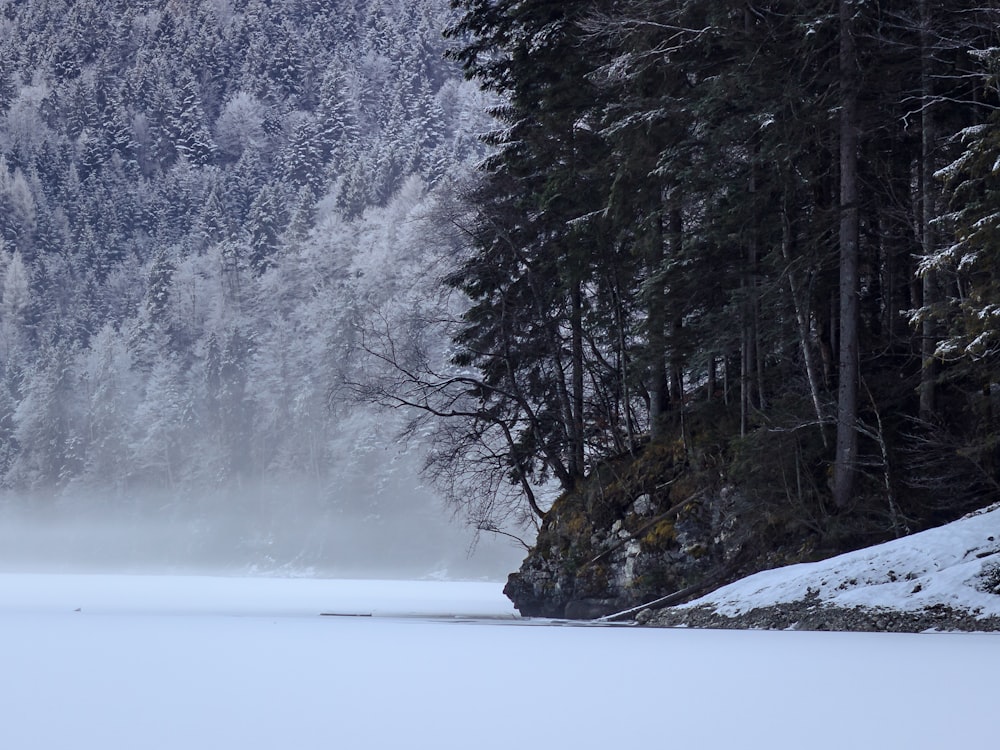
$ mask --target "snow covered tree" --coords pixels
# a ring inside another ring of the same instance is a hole
[[[119,491],[125,488],[132,468],[129,461],[129,449],[138,397],[135,374],[131,367],[131,357],[124,339],[112,325],[105,325],[91,340],[89,347],[78,354],[82,396],[85,402],[81,448],[84,453],[82,473],[86,481],[103,489],[112,487]]]
[[[34,257],[34,240],[36,225],[36,205],[34,196],[22,170],[18,168],[11,169],[3,156],[0,154],[0,238],[4,239],[8,245],[19,250],[28,257]]]
[[[215,148],[206,120],[197,83],[193,75],[188,74],[184,83],[177,93],[178,99],[168,116],[167,122],[170,129],[170,138],[178,155],[194,164],[205,165],[211,162]]]
[[[261,150],[265,147],[268,138],[264,131],[266,108],[264,104],[251,93],[244,91],[237,91],[228,99],[215,123],[215,141],[223,154],[237,161],[247,149]]]
[[[274,185],[266,185],[254,200],[247,217],[246,229],[249,240],[250,255],[248,260],[251,270],[258,275],[262,274],[276,263],[276,256],[281,246],[280,237],[285,227],[286,217],[282,199]]]
[[[78,472],[81,464],[81,436],[77,430],[79,424],[76,373],[73,367],[73,353],[64,343],[45,346],[26,380],[24,394],[13,414],[14,427],[13,436],[19,449],[10,471],[14,483],[36,488],[64,484]]]
[[[187,381],[182,363],[177,355],[169,355],[157,360],[147,378],[144,396],[134,412],[135,433],[130,443],[129,460],[132,472],[138,482],[175,490],[183,487],[193,450],[191,436],[195,434],[194,390]]]
[[[957,159],[938,174],[945,182],[950,205],[943,222],[953,230],[954,241],[923,260],[920,272],[924,274],[944,274],[950,281],[951,295],[938,308],[927,306],[924,317],[942,317],[949,327],[949,334],[938,344],[937,354],[945,360],[967,359],[984,384],[995,383],[1000,376],[1000,225],[1000,114],[994,110],[984,121],[968,127],[959,134],[963,149]],[[995,47],[974,53],[983,68],[984,90],[993,102],[1000,101],[1000,53]]]
[[[318,196],[326,183],[324,149],[316,123],[311,118],[303,117],[294,127],[282,161],[284,162],[288,181],[296,188],[307,187]]]
[[[29,323],[30,284],[29,271],[20,252],[16,250],[8,255],[7,251],[3,251],[2,296],[0,303],[0,356],[5,362],[18,361],[26,354],[29,341],[27,327]]]

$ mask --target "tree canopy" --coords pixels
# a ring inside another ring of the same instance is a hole
[[[999,9],[974,3],[715,1],[572,2],[453,0],[462,17],[447,32],[467,77],[499,97],[488,157],[474,195],[469,256],[449,280],[471,303],[455,336],[455,366],[473,368],[481,377],[450,382],[467,396],[466,420],[492,425],[496,455],[514,483],[542,485],[551,477],[567,490],[599,461],[650,440],[681,440],[689,461],[699,461],[699,431],[721,435],[722,471],[767,499],[801,504],[804,515],[823,524],[849,510],[896,530],[997,497],[996,396],[997,119],[996,50]],[[486,440],[486,429],[469,431],[469,441]],[[965,464],[946,466],[948,454]]]

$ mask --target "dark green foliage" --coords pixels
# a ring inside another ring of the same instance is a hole
[[[949,295],[947,308],[938,312],[948,322],[951,335],[938,345],[942,355],[949,359],[959,357],[977,363],[974,367],[986,383],[993,384],[1000,378],[1000,115],[995,110],[985,121],[970,127],[961,134],[962,153],[956,161],[941,172],[946,187],[950,210],[945,219],[954,231],[954,241],[939,254],[924,261],[926,270],[937,268],[950,273],[955,292]],[[997,92],[1000,81],[1000,58],[994,50],[980,57],[986,91]]]
[[[554,475],[568,487],[611,452],[634,449],[640,433],[669,441],[721,402],[731,427],[721,438],[722,470],[807,533],[892,534],[929,521],[925,495],[906,482],[921,464],[919,445],[903,436],[936,391],[939,428],[963,444],[976,433],[983,447],[993,446],[989,390],[996,388],[998,277],[995,267],[998,214],[995,55],[996,10],[955,1],[921,10],[910,3],[808,3],[677,0],[619,3],[455,0],[464,15],[448,34],[462,42],[450,54],[483,88],[501,96],[481,186],[472,198],[478,212],[470,258],[449,280],[472,300],[458,342],[458,365],[477,367],[484,380],[470,391],[484,417],[504,423],[514,436],[507,458],[514,480]],[[939,334],[940,371],[921,360],[928,329],[915,330],[907,313],[922,306],[949,319],[953,335]],[[996,496],[997,479],[990,449],[978,453],[987,478],[951,505],[954,514]],[[936,283],[949,303],[938,313],[937,291],[916,276],[919,265],[952,269]],[[944,186],[953,206],[946,210],[942,186],[914,177],[958,157]],[[846,453],[834,454],[833,425],[838,422],[853,444]],[[950,409],[974,416],[971,431],[948,416]],[[843,174],[855,160],[859,171],[846,193]],[[857,214],[856,237],[842,216]],[[856,345],[859,362],[839,356]],[[853,509],[855,523],[832,516]]]

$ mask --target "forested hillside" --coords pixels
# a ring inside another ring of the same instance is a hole
[[[481,528],[528,536],[549,518],[553,497],[628,456],[643,456],[644,505],[662,510],[726,484],[797,538],[862,540],[901,534],[996,499],[998,488],[1000,117],[999,11],[992,2],[640,0],[553,3],[528,0],[339,1],[79,2],[0,0],[0,475],[7,490],[66,498],[86,490],[114,499],[154,486],[179,499],[219,488],[239,507],[252,483],[306,481],[327,490],[357,482],[372,514],[398,466],[428,449],[430,478]],[[376,414],[362,401],[405,408]],[[402,425],[409,440],[388,452]]]
[[[452,15],[445,1],[328,0],[324,2],[40,0],[0,2],[0,480],[11,498],[31,492],[37,505],[90,492],[106,505],[138,503],[144,489],[162,488],[167,505],[191,504],[194,516],[219,511],[245,519],[247,537],[267,538],[269,521],[297,514],[291,482],[313,487],[303,546],[325,534],[335,540],[334,523],[317,527],[313,513],[353,504],[356,514],[392,515],[385,503],[417,504],[405,512],[440,512],[413,484],[420,459],[400,457],[395,420],[358,408],[345,384],[361,364],[353,354],[366,321],[416,321],[424,308],[436,310],[435,283],[458,244],[435,215],[483,152],[484,98],[444,56],[442,32]],[[201,507],[207,490],[229,491],[230,510]],[[253,491],[263,480],[275,488],[267,509]]]
[[[503,99],[476,203],[470,255],[448,280],[472,301],[454,340],[460,348],[454,361],[478,374],[455,378],[415,372],[407,400],[457,417],[448,466],[507,478],[534,516],[558,525],[535,490],[549,482],[568,492],[601,467],[616,479],[604,500],[622,488],[620,456],[637,455],[649,441],[671,454],[658,479],[629,499],[664,510],[730,482],[768,519],[777,518],[798,536],[852,535],[851,543],[902,533],[998,497],[998,443],[1000,124],[998,88],[1000,11],[994,3],[842,0],[838,3],[695,0],[547,2],[457,0],[464,15],[449,32],[467,76]],[[603,509],[591,485],[578,537],[625,510]],[[678,471],[700,475],[681,489]]]

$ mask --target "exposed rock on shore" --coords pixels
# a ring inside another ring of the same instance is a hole
[[[812,599],[756,608],[747,613],[733,616],[722,615],[709,605],[690,608],[668,608],[660,611],[644,610],[637,615],[636,620],[639,624],[664,627],[825,631],[898,632],[913,633],[932,631],[960,631],[967,632],[1000,631],[1000,616],[977,616],[976,612],[939,605],[916,611],[906,611],[883,607],[839,607],[821,604]]]
[[[694,471],[680,459],[680,446],[658,445],[646,447],[638,457],[623,456],[598,466],[585,484],[555,502],[542,526],[535,545],[518,571],[510,576],[504,591],[523,615],[589,620],[640,605],[672,592],[689,590],[692,596],[751,572],[801,558],[789,557],[775,541],[779,532],[754,512],[739,491],[714,479],[708,471]]]
[[[1000,629],[1000,506],[988,507],[942,526],[859,549],[848,540],[819,541],[823,536],[804,530],[792,511],[748,500],[738,488],[721,480],[710,458],[693,456],[689,445],[650,444],[635,455],[620,456],[596,467],[586,481],[554,502],[521,569],[510,576],[504,591],[523,615],[588,620],[623,612],[647,625],[692,627],[919,632],[929,630],[983,631]],[[845,526],[853,519],[831,517]]]

